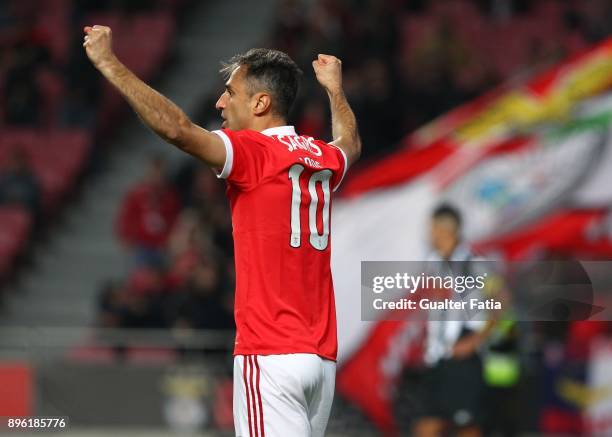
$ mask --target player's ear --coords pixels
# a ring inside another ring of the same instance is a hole
[[[271,98],[269,94],[261,92],[263,93],[258,93],[254,94],[253,99],[253,111],[255,115],[262,115],[266,113],[270,109],[271,105]]]

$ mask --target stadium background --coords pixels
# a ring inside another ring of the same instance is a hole
[[[166,0],[149,1],[13,0],[0,2],[0,278],[0,415],[69,415],[74,434],[175,435],[194,429],[207,435],[231,435],[232,258],[231,225],[222,186],[209,171],[153,137],[90,66],[81,47],[83,24],[111,25],[118,57],[209,129],[220,125],[214,103],[223,85],[217,73],[219,61],[254,45],[285,49],[306,72],[293,119],[298,132],[329,139],[327,100],[311,74],[310,62],[317,53],[333,53],[343,60],[345,89],[358,118],[364,145],[363,160],[351,170],[334,210],[334,259],[341,347],[337,394],[328,435],[408,434],[419,388],[418,325],[407,323],[366,323],[359,321],[358,286],[354,273],[362,259],[420,259],[426,249],[426,217],[438,200],[453,199],[466,217],[466,238],[482,251],[508,260],[571,257],[605,260],[612,257],[610,143],[607,136],[612,106],[612,44],[605,39],[612,31],[612,4],[605,0],[474,0],[441,1],[261,0],[257,2]],[[502,408],[488,408],[486,414],[497,427],[510,420],[523,435],[612,433],[610,325],[604,322],[517,323],[514,328],[520,377],[498,388],[509,402]]]

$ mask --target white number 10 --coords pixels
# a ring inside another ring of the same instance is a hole
[[[310,195],[310,201],[308,218],[310,234],[310,243],[316,250],[325,250],[328,245],[329,236],[330,194],[330,180],[332,173],[328,168],[314,173],[310,177],[308,183],[308,191]],[[301,191],[299,179],[304,169],[304,165],[296,164],[289,169],[289,178],[292,182],[291,221],[291,230],[290,245],[296,249],[301,246],[301,223],[300,218],[301,196]],[[319,200],[316,185],[320,181],[323,194],[323,208],[322,213],[323,231],[320,235],[317,228],[317,210]]]

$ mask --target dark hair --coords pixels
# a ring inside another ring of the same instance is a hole
[[[432,219],[448,218],[452,219],[456,224],[458,230],[461,226],[462,222],[462,218],[460,213],[458,209],[451,205],[447,203],[443,203],[436,207],[432,214]]]
[[[249,83],[251,93],[264,89],[270,93],[273,99],[272,110],[286,119],[298,93],[299,81],[302,72],[294,61],[285,53],[277,50],[261,48],[255,48],[244,53],[235,55],[229,61],[221,63],[223,67],[220,71],[227,79],[235,69],[242,65],[247,67],[246,77]]]

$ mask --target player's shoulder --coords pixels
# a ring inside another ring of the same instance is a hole
[[[224,129],[220,130],[231,138],[235,139],[259,141],[265,141],[268,137],[260,132],[254,130],[246,129],[236,130]]]
[[[295,130],[291,129],[272,128],[261,131],[246,129],[226,132],[231,139],[238,140],[243,143],[255,144],[272,150],[276,149],[274,145],[281,145],[286,146],[290,149],[300,143],[300,139]]]

